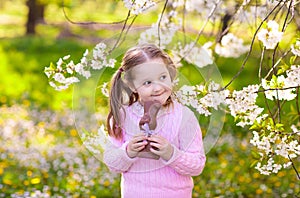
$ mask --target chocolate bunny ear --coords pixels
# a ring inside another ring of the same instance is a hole
[[[139,123],[140,128],[142,129],[142,126],[146,123],[150,124],[149,125],[149,129],[151,130],[154,130],[156,128],[157,124],[156,118],[159,110],[160,109],[162,105],[157,101],[148,101],[144,102],[144,114]]]

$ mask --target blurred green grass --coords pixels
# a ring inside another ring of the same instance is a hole
[[[86,44],[82,44],[69,40],[58,40],[53,38],[41,37],[34,37],[31,36],[27,37],[21,37],[0,39],[0,71],[3,77],[0,80],[1,104],[8,104],[21,103],[24,101],[30,102],[49,108],[57,108],[61,106],[61,102],[65,102],[70,108],[71,96],[71,89],[64,92],[56,92],[49,86],[47,77],[43,72],[45,67],[49,65],[50,62],[55,62],[63,55],[72,54],[73,58],[78,60],[84,52],[84,49],[88,47]]]

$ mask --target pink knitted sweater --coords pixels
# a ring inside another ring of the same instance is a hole
[[[203,146],[201,130],[195,116],[191,110],[177,102],[173,102],[173,106],[160,110],[157,117],[157,126],[154,132],[168,139],[174,148],[173,154],[170,160],[166,161],[162,159],[157,160],[144,158],[129,158],[126,152],[126,147],[130,139],[136,134],[141,132],[139,128],[139,122],[143,114],[143,107],[137,102],[132,105],[125,107],[125,115],[122,116],[124,121],[122,128],[124,137],[122,141],[118,141],[110,137],[111,142],[107,144],[103,158],[105,164],[113,171],[122,173],[121,184],[121,194],[123,198],[188,198],[192,197],[193,181],[191,176],[195,176],[200,174],[204,167],[206,159]]]

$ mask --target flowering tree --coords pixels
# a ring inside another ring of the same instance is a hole
[[[299,100],[300,72],[299,58],[300,54],[299,19],[299,1],[293,0],[240,1],[170,0],[161,1],[145,0],[123,0],[125,6],[128,10],[127,18],[123,22],[123,27],[118,37],[114,41],[113,45],[109,46],[104,42],[97,44],[90,55],[87,49],[79,63],[74,63],[67,54],[56,63],[44,68],[51,86],[58,90],[66,89],[72,84],[80,82],[80,75],[87,79],[91,77],[91,72],[109,67],[114,68],[118,57],[113,53],[118,50],[126,40],[137,16],[140,17],[154,9],[161,10],[157,20],[152,26],[142,31],[138,36],[138,43],[150,42],[169,52],[175,61],[178,67],[184,67],[188,64],[193,65],[199,69],[210,69],[217,57],[234,58],[245,56],[237,73],[225,84],[210,76],[204,77],[207,82],[191,85],[183,85],[176,93],[178,100],[194,109],[200,114],[211,117],[213,111],[220,110],[228,112],[234,118],[236,126],[247,127],[254,134],[250,142],[255,148],[256,154],[255,168],[263,175],[276,174],[280,169],[291,167],[300,180],[299,170],[297,170],[296,161],[300,154],[299,136],[300,132],[300,113]],[[246,67],[256,67],[258,76],[249,76],[249,84],[239,90],[233,90],[232,84]],[[102,86],[103,95],[107,95],[106,82]],[[250,58],[259,60],[257,65],[251,65]],[[104,129],[100,128],[100,136]]]

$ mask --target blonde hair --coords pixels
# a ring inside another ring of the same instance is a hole
[[[175,79],[177,72],[176,68],[172,60],[167,53],[160,49],[156,45],[150,44],[142,44],[129,49],[125,54],[122,60],[121,67],[114,75],[111,82],[110,99],[110,110],[107,118],[107,122],[108,134],[113,137],[117,139],[123,139],[121,128],[121,109],[125,116],[125,111],[123,105],[127,103],[129,106],[136,102],[139,98],[138,94],[133,92],[125,82],[121,78],[123,72],[125,73],[124,78],[127,79],[132,79],[131,73],[127,71],[138,65],[142,64],[154,59],[161,59],[167,67],[172,81]],[[173,101],[169,98],[167,102],[169,104]]]

